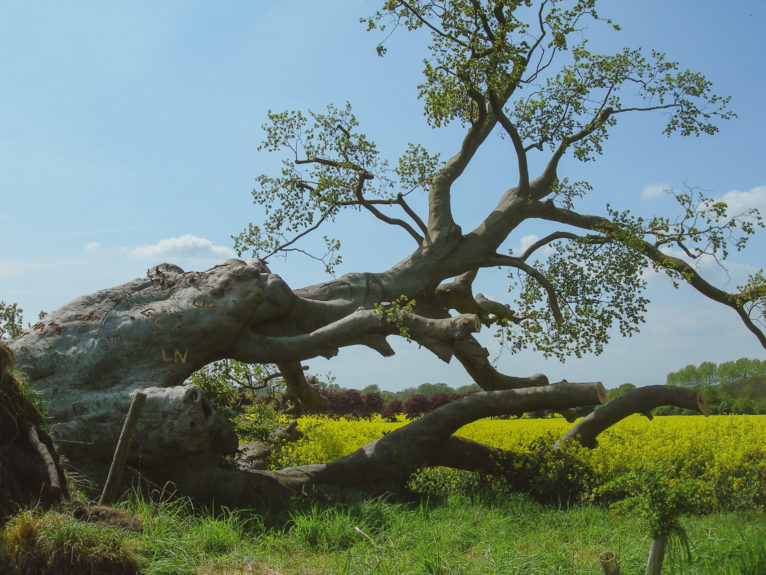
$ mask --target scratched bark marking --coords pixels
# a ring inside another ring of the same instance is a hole
[[[161,353],[162,361],[165,363],[180,363],[185,364],[187,360],[188,354],[188,350],[186,349],[182,352],[176,348],[172,357],[169,357],[164,347],[161,347]]]

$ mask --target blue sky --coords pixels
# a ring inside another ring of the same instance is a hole
[[[457,149],[461,132],[453,127],[435,133],[426,126],[416,92],[425,41],[399,33],[388,42],[389,55],[379,59],[374,49],[381,36],[365,32],[358,19],[374,11],[377,3],[358,0],[104,2],[79,0],[75,2],[4,2],[0,13],[0,300],[19,303],[29,321],[83,294],[131,280],[164,260],[189,269],[205,269],[233,255],[231,236],[262,215],[248,194],[258,173],[275,173],[280,157],[256,151],[267,110],[322,108],[350,100],[363,129],[393,161],[410,140],[447,156]],[[605,203],[642,214],[673,213],[673,201],[660,190],[686,183],[766,212],[765,79],[762,32],[766,25],[766,6],[760,1],[614,1],[602,4],[601,13],[623,25],[620,34],[594,27],[592,49],[631,47],[657,48],[686,67],[706,73],[721,94],[730,95],[739,118],[723,123],[719,135],[696,139],[661,136],[662,116],[645,116],[622,121],[607,143],[604,157],[587,165],[565,160],[560,175],[591,181],[595,193],[579,209],[600,214]],[[532,353],[499,355],[499,368],[516,376],[539,372],[573,381],[601,380],[610,388],[627,381],[641,385],[664,382],[665,374],[690,363],[766,356],[732,311],[708,302],[689,289],[673,290],[663,278],[651,277],[649,292],[653,302],[641,333],[628,340],[615,339],[603,355],[562,363]],[[460,385],[470,382],[458,363],[446,364],[402,341],[394,358],[384,359],[363,348],[344,349],[334,361],[308,360],[313,371],[333,373],[342,386],[398,389],[431,380]],[[505,142],[493,137],[456,188],[455,215],[465,230],[480,220],[515,178]],[[347,246],[339,272],[384,270],[412,250],[411,239],[371,219],[339,218],[337,233]],[[705,262],[702,269],[720,286],[731,290],[750,272],[764,266],[765,239],[759,237],[746,252],[732,255],[729,276]],[[295,288],[326,280],[322,268],[307,259],[270,260],[270,267]],[[477,291],[502,299],[506,290],[501,272],[481,275]],[[530,222],[510,238],[506,247],[517,247],[548,230]],[[478,335],[496,352],[489,332]]]

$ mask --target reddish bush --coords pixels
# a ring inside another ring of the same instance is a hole
[[[381,413],[382,417],[390,421],[395,421],[396,415],[403,412],[403,403],[399,400],[393,400],[385,406]]]
[[[403,404],[403,412],[407,417],[409,419],[415,419],[423,415],[429,411],[429,400],[423,394],[415,394]]]
[[[363,395],[363,405],[364,415],[359,416],[368,418],[373,416],[382,412],[384,408],[384,401],[379,393],[374,392]]]
[[[437,393],[429,398],[429,411],[433,411],[435,409],[452,401],[452,399],[444,393]]]

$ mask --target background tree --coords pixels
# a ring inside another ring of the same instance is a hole
[[[427,123],[436,130],[462,134],[453,155],[444,161],[415,143],[390,164],[359,125],[350,105],[329,105],[326,110],[269,112],[262,149],[285,154],[280,174],[259,176],[253,198],[266,215],[235,238],[236,249],[259,259],[228,262],[202,273],[189,273],[166,263],[150,270],[148,277],[79,299],[53,313],[12,344],[35,386],[60,398],[54,403],[63,433],[90,432],[113,425],[107,416],[90,414],[87,427],[75,415],[83,400],[63,397],[68,388],[110,390],[87,398],[88,408],[101,409],[108,398],[144,385],[173,386],[209,362],[227,358],[251,364],[276,364],[293,404],[311,409],[326,408],[326,400],[307,379],[300,361],[319,356],[334,357],[343,346],[365,345],[387,357],[395,353],[386,338],[394,335],[417,343],[446,362],[455,356],[478,386],[499,393],[475,395],[447,405],[331,467],[280,474],[281,486],[304,487],[308,483],[364,482],[377,473],[400,482],[403,470],[441,454],[439,462],[480,468],[492,459],[484,447],[451,441],[456,424],[484,416],[592,405],[604,399],[602,386],[550,386],[546,375],[504,374],[495,369],[475,334],[482,326],[492,328],[512,352],[533,348],[558,359],[603,351],[614,329],[627,337],[640,327],[646,307],[646,270],[652,268],[732,309],[762,345],[766,282],[760,271],[730,293],[705,280],[693,263],[707,256],[724,262],[732,250],[740,250],[762,222],[756,210],[737,212],[691,188],[675,194],[681,214],[642,218],[608,204],[597,214],[580,209],[592,186],[560,174],[563,157],[589,163],[603,154],[608,136],[628,114],[661,114],[666,120],[665,135],[698,136],[716,133],[716,121],[732,117],[726,97],[717,96],[704,75],[684,69],[661,53],[627,49],[610,54],[590,52],[583,32],[590,26],[618,27],[598,14],[595,0],[504,2],[484,0],[414,1],[390,0],[365,23],[388,40],[398,29],[427,34],[431,40],[419,90]],[[413,250],[387,271],[352,274],[295,291],[268,267],[275,256],[300,252],[320,260],[330,272],[338,264],[341,244],[327,230],[316,252],[310,239],[345,210],[386,222],[409,239]],[[451,198],[464,171],[493,133],[506,141],[508,161],[494,167],[509,176],[504,189],[470,191],[496,197],[496,207],[472,230],[462,230]],[[638,407],[644,412],[662,402],[706,410],[696,391],[656,386],[634,390],[599,410],[579,429],[589,442],[604,428]],[[206,450],[231,450],[230,437],[218,422],[214,424],[203,399],[191,388],[183,396],[205,424],[191,426]],[[510,303],[492,300],[472,290],[476,278],[491,268],[505,269],[509,278]],[[518,254],[509,249],[506,240],[532,222],[557,228]],[[249,478],[229,482],[229,495],[248,493]],[[404,466],[391,459],[404,446],[411,451]],[[187,463],[183,473],[197,472],[198,464]],[[210,474],[196,487],[210,490]],[[424,210],[412,200],[424,193]],[[180,466],[163,471],[178,478]],[[166,453],[153,456],[167,466]]]
[[[741,358],[734,361],[725,362],[718,365],[711,362],[704,362],[698,366],[690,365],[667,375],[667,384],[702,391],[712,414],[749,414],[766,413],[766,361],[755,359]],[[658,414],[673,414],[683,412],[678,408],[665,406],[659,409]]]
[[[18,307],[16,303],[11,304],[7,304],[3,301],[0,301],[0,340],[8,340],[19,336],[23,331],[23,310]]]

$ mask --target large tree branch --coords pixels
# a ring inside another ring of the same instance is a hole
[[[499,102],[495,94],[490,90],[488,93],[492,112],[497,118],[499,122],[505,131],[510,137],[514,147],[517,159],[517,164],[519,172],[518,193],[521,197],[527,197],[529,194],[529,174],[527,156],[521,137],[513,124],[503,111],[503,104]]]
[[[706,416],[710,414],[703,396],[699,391],[675,387],[656,385],[639,388],[625,394],[607,403],[576,423],[573,427],[560,437],[554,446],[558,449],[568,441],[575,440],[586,447],[593,448],[597,446],[596,437],[602,432],[626,417],[635,413],[648,414],[651,418],[651,409],[666,405],[671,405],[700,412]]]
[[[486,114],[480,107],[480,114],[479,121],[470,127],[463,141],[459,152],[452,157],[434,174],[429,187],[429,206],[428,233],[432,241],[436,244],[442,238],[446,239],[452,236],[457,231],[451,209],[451,186],[460,176],[481,145],[491,132],[497,121],[495,116]]]
[[[454,354],[466,370],[476,384],[485,390],[492,390],[515,389],[538,386],[548,385],[548,378],[542,374],[536,374],[529,377],[517,377],[504,374],[495,369],[489,361],[489,352],[473,337],[468,337],[458,343],[455,347]]]
[[[452,356],[455,343],[467,337],[470,333],[479,331],[480,325],[478,318],[472,314],[443,319],[431,319],[412,314],[394,312],[388,316],[386,311],[359,309],[353,313],[309,333],[281,337],[264,335],[252,329],[245,330],[240,336],[234,351],[233,358],[250,363],[288,363],[320,356],[329,358],[337,355],[339,348],[360,343],[374,349],[386,357],[394,354],[385,336],[397,334],[411,338],[431,351],[441,359],[448,362]]]
[[[507,304],[491,300],[482,294],[472,295],[472,283],[479,271],[475,269],[456,277],[454,281],[439,285],[435,292],[439,305],[445,309],[454,309],[460,313],[469,313],[478,315],[482,323],[488,326],[500,319],[505,319],[511,321],[516,321],[515,314]]]
[[[654,244],[636,236],[611,220],[600,216],[580,214],[572,211],[558,208],[550,201],[539,205],[541,218],[603,233],[639,251],[660,267],[679,274],[698,291],[707,297],[734,309],[748,328],[757,338],[763,347],[766,348],[766,336],[755,324],[745,310],[746,300],[739,294],[731,294],[714,286],[702,278],[694,267],[684,260],[664,253]]]

